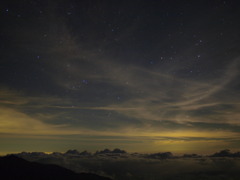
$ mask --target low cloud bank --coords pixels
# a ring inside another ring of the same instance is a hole
[[[240,153],[238,152],[233,153],[229,150],[222,150],[211,155],[204,156],[196,154],[186,154],[179,156],[177,156],[170,152],[162,152],[150,154],[130,153],[126,151],[117,148],[113,150],[106,149],[97,151],[94,154],[87,151],[69,150],[64,153],[55,152],[50,154],[39,152],[30,152],[32,153],[23,152],[16,155],[28,160],[48,164],[56,164],[72,170],[76,172],[88,172],[106,176],[116,180],[126,179],[127,180],[145,180],[149,179],[158,180],[158,179],[165,180],[183,180],[193,179],[200,180],[209,179],[213,180],[218,179],[227,180],[229,179],[238,180],[240,173]]]

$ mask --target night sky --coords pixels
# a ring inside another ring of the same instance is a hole
[[[0,39],[0,154],[25,151],[42,151],[46,152],[65,151],[72,148],[76,149],[93,151],[104,148],[121,148],[131,152],[146,152],[169,151],[177,153],[190,152],[205,153],[227,148],[234,150],[240,150],[240,10],[237,1],[225,0],[198,1],[172,0],[71,0],[48,1],[36,0],[2,0],[0,4]]]

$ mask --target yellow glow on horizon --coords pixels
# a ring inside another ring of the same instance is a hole
[[[10,145],[9,152],[16,151],[16,149],[21,149],[18,151],[35,151],[35,148],[39,148],[43,147],[43,149],[38,149],[37,151],[51,152],[54,148],[57,151],[65,151],[64,147],[71,147],[77,149],[80,147],[79,143],[81,143],[81,147],[84,147],[92,149],[96,149],[116,147],[122,148],[134,152],[147,152],[170,151],[175,153],[198,152],[206,152],[211,149],[211,152],[221,149],[223,147],[227,148],[232,146],[229,142],[224,140],[224,138],[229,138],[237,141],[240,136],[240,133],[223,130],[205,130],[189,129],[175,130],[164,128],[157,130],[151,127],[141,128],[136,128],[130,127],[126,128],[99,130],[93,130],[77,126],[74,127],[69,125],[55,125],[45,122],[13,109],[4,107],[6,108],[0,108],[0,130],[1,144]],[[19,144],[15,144],[20,141],[23,142],[25,148],[18,148]],[[3,148],[1,154],[6,154],[7,149]],[[41,147],[35,146],[39,144],[41,144]],[[89,140],[88,136],[92,136]],[[59,149],[54,147],[59,147]]]

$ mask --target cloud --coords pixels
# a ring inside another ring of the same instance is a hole
[[[55,126],[47,124],[44,123],[36,119],[34,119],[30,117],[23,113],[16,111],[12,109],[6,108],[1,108],[0,113],[1,111],[0,120],[1,124],[0,127],[0,131],[1,133],[5,133],[22,134],[22,133],[27,134],[49,134],[56,133],[59,131],[59,127],[62,127],[60,126]]]
[[[2,72],[2,77],[7,77],[1,83],[0,95],[0,102],[1,112],[0,119],[2,132],[17,133],[25,132],[31,134],[86,134],[118,136],[122,134],[133,139],[138,135],[137,141],[144,137],[151,137],[160,136],[164,142],[176,143],[189,141],[196,137],[204,139],[208,137],[214,142],[213,138],[234,138],[239,136],[239,95],[238,91],[239,63],[239,57],[226,59],[225,60],[214,52],[206,51],[212,55],[197,61],[193,57],[195,52],[185,41],[180,53],[174,55],[174,59],[170,60],[171,53],[165,53],[164,58],[161,49],[170,44],[169,40],[164,39],[165,44],[159,45],[159,38],[150,49],[139,48],[127,49],[134,45],[140,44],[145,41],[140,38],[138,43],[131,43],[131,36],[146,25],[140,26],[140,19],[128,20],[127,27],[117,33],[114,37],[108,33],[107,29],[101,28],[101,32],[107,33],[105,37],[94,34],[96,25],[92,23],[84,29],[78,28],[77,32],[71,29],[71,21],[56,14],[52,16],[44,15],[43,19],[50,21],[42,21],[29,27],[24,25],[21,29],[15,28],[20,32],[10,31],[15,35],[11,38],[18,40],[14,47],[16,51],[11,59],[22,57],[21,61],[12,61],[3,60],[5,68]],[[39,34],[39,42],[35,43],[35,34]],[[52,7],[45,12],[58,11]],[[193,72],[197,65],[201,72]],[[85,38],[86,31],[92,31],[88,33],[89,40]],[[94,17],[90,16],[89,21],[94,22]],[[181,139],[173,140],[174,136]],[[30,28],[31,32],[25,31]],[[43,33],[47,30],[47,34]],[[150,61],[155,64],[148,63]]]
[[[12,91],[4,90],[2,105],[9,106],[18,111],[41,122],[56,125],[66,125],[86,129],[91,129],[96,131],[109,130],[113,133],[125,131],[140,132],[143,128],[146,133],[150,135],[152,131],[157,131],[158,127],[163,131],[169,131],[172,127],[184,130],[189,129],[189,127],[199,130],[201,126],[197,127],[197,122],[211,123],[219,122],[218,117],[222,117],[222,121],[232,123],[237,123],[238,113],[237,114],[238,103],[234,102],[220,102],[222,101],[214,96],[227,86],[237,75],[238,59],[234,61],[227,69],[223,78],[217,79],[211,79],[207,82],[200,81],[198,82],[192,80],[180,78],[174,75],[170,75],[166,72],[160,73],[156,70],[150,72],[147,68],[130,66],[126,68],[121,63],[111,62],[107,59],[103,59],[101,63],[90,60],[89,63],[95,65],[99,73],[92,77],[86,70],[84,73],[86,78],[91,77],[89,84],[83,84],[81,76],[76,73],[82,70],[81,65],[85,63],[85,60],[79,63],[73,62],[74,66],[70,66],[71,71],[67,67],[67,61],[62,61],[59,66],[61,71],[69,73],[75,83],[74,78],[78,79],[78,83],[83,87],[77,88],[72,88],[64,85],[60,91],[70,90],[76,92],[60,98],[49,96],[28,96],[24,93],[15,95]],[[61,76],[58,77],[60,84],[69,81]],[[93,94],[83,95],[89,92],[89,86],[94,89]],[[103,96],[104,93],[113,91],[113,96]],[[228,130],[231,131],[233,127],[228,125]],[[96,79],[99,84],[94,85]],[[97,100],[96,104],[91,103]],[[152,121],[160,122],[157,124]],[[101,87],[102,91],[98,92]],[[121,97],[117,98],[120,93]]]

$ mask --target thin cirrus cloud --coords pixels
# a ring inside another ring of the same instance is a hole
[[[183,76],[179,73],[185,62],[181,65],[177,64],[170,67],[170,70],[166,64],[156,65],[152,68],[142,66],[126,65],[121,62],[121,57],[114,59],[110,56],[102,54],[100,55],[93,50],[87,50],[81,47],[65,28],[63,28],[63,44],[59,45],[55,45],[49,49],[48,53],[52,54],[52,58],[46,58],[42,60],[46,65],[46,70],[41,73],[50,79],[51,86],[54,91],[60,98],[56,98],[52,94],[44,96],[40,94],[41,92],[35,88],[31,96],[27,96],[22,89],[22,95],[7,95],[2,94],[3,100],[0,102],[5,106],[11,106],[13,109],[38,119],[48,124],[66,124],[73,126],[81,124],[82,128],[99,130],[106,129],[124,129],[127,125],[131,127],[142,128],[145,130],[152,127],[153,121],[160,121],[159,126],[161,126],[161,122],[169,121],[178,124],[182,124],[188,127],[188,122],[199,122],[210,123],[219,122],[219,116],[222,122],[233,124],[238,124],[239,115],[238,111],[239,104],[232,97],[227,101],[220,101],[225,96],[229,95],[224,93],[231,88],[231,84],[239,75],[239,58],[230,61],[230,65],[226,66],[222,74],[217,77],[202,80],[200,77],[198,81]],[[235,94],[237,90],[232,88],[230,91]],[[165,125],[164,128],[171,129]],[[46,90],[50,89],[45,85]],[[96,122],[97,126],[92,125]]]
[[[53,69],[53,71],[45,72],[55,84],[62,88],[62,91],[74,91],[75,95],[83,99],[83,104],[74,102],[76,101],[71,97],[61,98],[65,100],[60,102],[61,105],[51,105],[45,104],[48,108],[71,109],[77,109],[78,105],[80,109],[84,109],[114,111],[129,117],[137,118],[147,120],[158,120],[156,121],[167,120],[180,122],[189,121],[200,121],[201,117],[194,120],[195,116],[191,117],[192,112],[188,113],[193,110],[197,111],[207,107],[211,108],[223,104],[229,104],[233,106],[238,106],[237,102],[223,102],[214,96],[228,87],[228,84],[238,76],[239,57],[232,61],[231,65],[227,66],[224,73],[219,77],[214,79],[194,81],[188,78],[180,78],[173,74],[169,74],[161,67],[156,67],[153,71],[149,71],[147,68],[141,67],[126,66],[116,62],[108,60],[109,58],[100,57],[100,59],[95,55],[89,52],[84,54],[84,59],[81,53],[75,52],[75,55],[70,55],[62,50],[56,52],[66,54],[61,58],[59,57],[57,67],[54,69],[52,63],[48,64],[48,68]],[[83,94],[89,90],[88,86],[97,87],[89,92],[93,95],[98,96],[95,100],[91,97],[85,98],[77,94]],[[67,44],[72,44],[77,49],[77,45],[72,38],[67,38]],[[232,116],[238,118],[238,113],[233,111]],[[104,98],[103,93],[106,94],[110,92],[112,97],[106,96]],[[179,67],[177,66],[170,71],[177,71]],[[117,103],[112,100],[115,95],[115,99],[119,98]],[[49,62],[56,61],[50,58]],[[94,101],[94,105],[90,104]],[[207,121],[211,121],[210,117]],[[42,100],[39,101],[40,105]],[[158,73],[162,71],[164,73]],[[72,106],[71,104],[77,104]]]
[[[154,140],[158,145],[162,141],[167,142],[199,141],[201,137],[204,142],[208,136],[213,141],[223,142],[225,138],[229,138],[225,141],[235,140],[239,133],[239,88],[238,83],[239,75],[239,57],[233,53],[226,61],[226,56],[220,57],[219,53],[210,48],[217,46],[214,36],[205,29],[207,36],[201,37],[179,37],[173,32],[169,37],[161,27],[155,27],[157,32],[156,39],[148,35],[145,40],[140,31],[145,29],[149,19],[144,18],[131,20],[126,16],[128,23],[114,32],[109,33],[109,29],[102,25],[97,33],[94,28],[100,25],[93,23],[86,23],[85,28],[80,27],[72,28],[74,20],[68,22],[68,17],[57,16],[57,10],[49,8],[38,23],[32,22],[28,24],[22,24],[21,28],[13,28],[8,34],[10,42],[14,40],[12,47],[17,51],[12,55],[7,54],[3,61],[4,67],[1,72],[6,78],[2,78],[0,93],[0,131],[6,133],[21,134],[70,135],[74,134],[85,135],[119,136],[123,134],[128,137],[141,139],[145,142],[152,137],[160,137]],[[101,17],[88,16],[86,20],[94,22],[94,18],[105,19]],[[218,50],[224,50],[225,45],[220,44]],[[191,29],[185,29],[189,34],[193,33]],[[213,19],[215,19],[214,13],[210,13]],[[174,45],[176,52],[171,50]],[[173,43],[171,38],[176,36]],[[199,44],[193,46],[193,42]],[[146,30],[147,34],[152,32]]]

